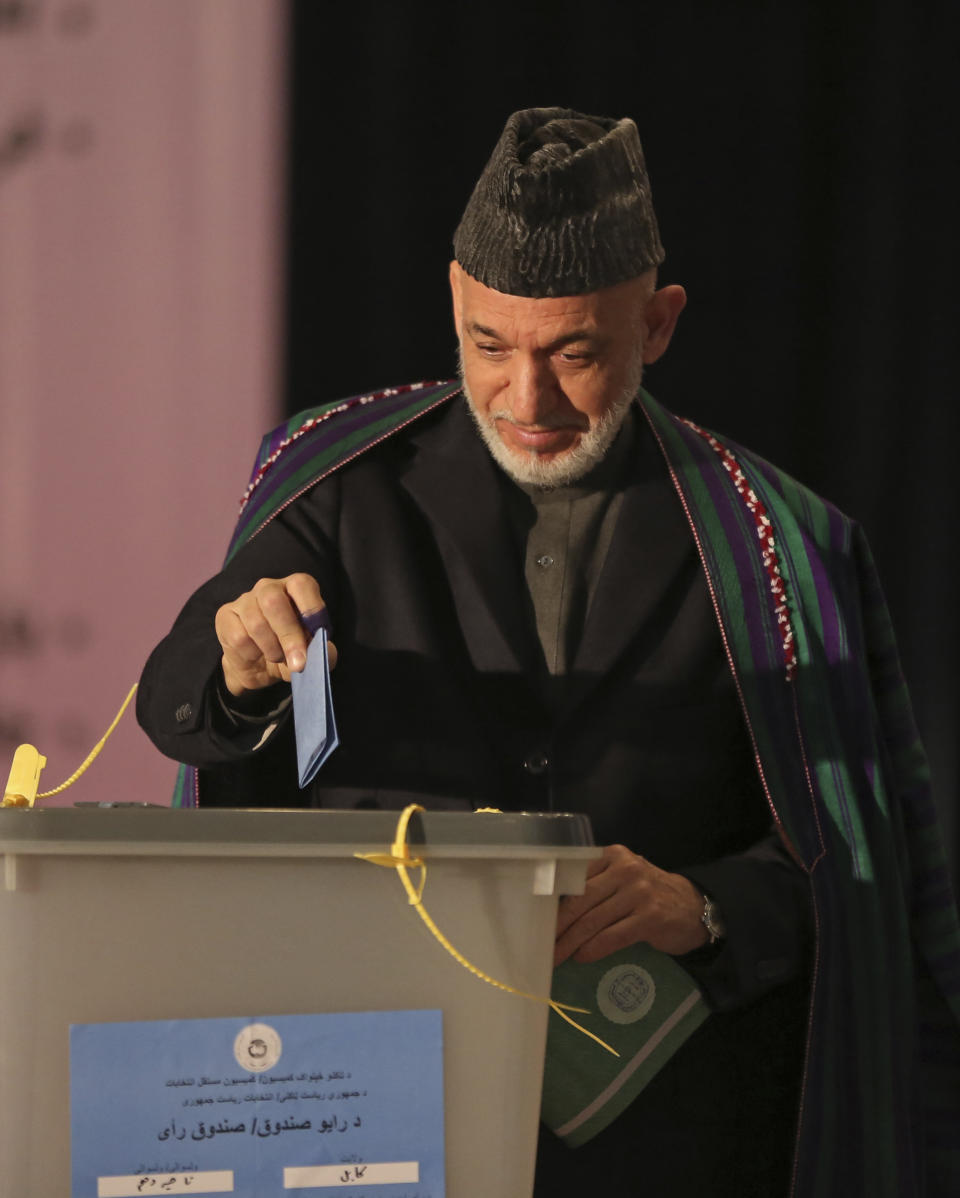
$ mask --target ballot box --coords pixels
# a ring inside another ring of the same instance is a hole
[[[524,1198],[531,1193],[547,1020],[557,1018],[544,1004],[497,989],[476,976],[443,948],[408,901],[396,869],[358,859],[356,853],[390,853],[398,813],[375,811],[176,810],[120,806],[0,811],[0,1198],[67,1198],[71,1190],[71,1027],[92,1055],[74,1060],[73,1120],[111,1099],[117,1120],[135,1109],[153,1063],[139,1075],[130,1060],[144,1050],[159,1060],[186,1028],[196,1035],[224,1019],[264,1030],[255,1050],[267,1053],[272,1019],[287,1040],[312,1022],[292,1017],[364,1014],[374,1032],[401,1046],[421,1018],[442,1025],[442,1116],[447,1198]],[[477,970],[529,995],[549,995],[558,896],[582,891],[588,862],[596,856],[587,819],[573,814],[439,813],[415,814],[409,826],[409,849],[428,863],[423,903],[440,931]],[[200,1079],[191,1074],[166,1081],[176,1113],[157,1133],[156,1153],[138,1152],[134,1170],[171,1169],[168,1188],[132,1189],[129,1178],[91,1186],[90,1194],[248,1192],[231,1170],[206,1171],[207,1182],[186,1179],[192,1137],[265,1128],[293,1142],[310,1119],[274,1116],[255,1124],[247,1107],[197,1108]],[[352,1130],[355,1164],[346,1152],[340,1174],[288,1174],[287,1189],[321,1195],[340,1187],[357,1194],[429,1198],[412,1173],[371,1173],[361,1134]],[[265,1098],[264,1081],[300,1079],[298,1099],[335,1096],[334,1083],[288,1055],[273,1072],[244,1078]],[[427,1097],[427,1050],[403,1066],[403,1117],[416,1118],[418,1096]],[[347,1097],[378,1088],[368,1063]],[[343,1033],[366,1038],[354,1020]]]

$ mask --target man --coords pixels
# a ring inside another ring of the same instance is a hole
[[[763,461],[668,413],[640,388],[642,368],[664,354],[686,300],[682,288],[656,284],[663,255],[634,123],[550,108],[513,114],[456,230],[450,277],[463,383],[403,388],[315,410],[265,441],[225,569],[195,594],[146,667],[139,698],[140,719],[162,751],[201,769],[201,802],[402,806],[413,798],[427,805],[587,811],[604,852],[582,895],[562,903],[555,958],[593,962],[640,940],[676,957],[698,981],[715,1012],[621,1117],[575,1152],[545,1132],[538,1157],[537,1195],[644,1192],[659,1195],[950,1194],[958,1177],[933,1149],[947,1142],[930,1076],[950,1058],[918,1029],[917,1006],[944,1037],[956,1037],[956,920],[930,831],[932,809],[867,550],[855,525]],[[339,658],[334,691],[342,743],[308,791],[297,794],[287,682],[306,660],[302,617],[327,607]]]

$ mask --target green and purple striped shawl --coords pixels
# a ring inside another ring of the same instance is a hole
[[[960,934],[927,768],[897,658],[889,617],[865,539],[856,524],[758,456],[674,418],[647,397],[644,404],[696,536],[756,752],[757,764],[776,820],[810,877],[817,927],[810,1029],[793,1194],[798,1198],[956,1196],[960,1191]],[[742,490],[756,498],[769,519],[797,660],[790,672],[755,519]],[[744,484],[739,490],[733,477],[738,467]]]
[[[759,457],[671,415],[643,392],[643,408],[663,451],[700,552],[773,819],[810,879],[817,927],[809,1037],[792,1193],[795,1198],[956,1198],[960,1191],[960,935],[926,767],[898,663],[888,615],[864,538],[857,525]],[[264,439],[230,551],[230,555],[298,495],[368,448],[458,393],[454,382],[396,389],[304,412]],[[176,803],[193,805],[193,778],[181,777]]]
[[[226,560],[299,495],[340,467],[459,392],[459,382],[411,384],[350,398],[303,411],[266,435],[261,443],[228,551]]]

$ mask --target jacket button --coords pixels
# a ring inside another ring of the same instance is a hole
[[[178,723],[183,723],[190,719],[193,709],[191,703],[183,703],[175,710],[175,718]]]
[[[544,752],[537,750],[528,754],[523,763],[523,767],[526,772],[532,775],[539,775],[544,773],[549,767],[549,759]]]

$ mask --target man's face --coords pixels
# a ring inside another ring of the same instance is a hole
[[[582,477],[600,461],[612,443],[640,383],[644,363],[655,360],[665,349],[684,301],[682,289],[674,286],[655,293],[652,274],[579,296],[534,299],[496,292],[469,276],[454,262],[451,266],[451,283],[465,391],[481,434],[499,465],[518,481],[546,487],[564,485]]]

